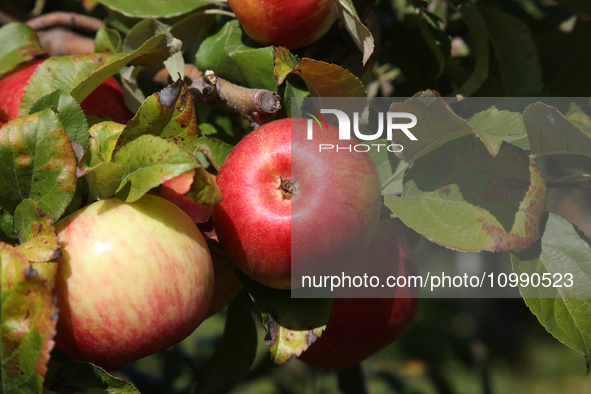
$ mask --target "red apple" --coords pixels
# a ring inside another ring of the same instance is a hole
[[[122,88],[112,76],[91,93],[81,104],[81,108],[87,116],[106,116],[119,123],[126,124],[134,115],[125,105],[122,94]],[[23,92],[27,83],[39,65],[43,63],[46,59],[36,59],[20,65],[14,70],[0,79],[0,122],[7,122],[17,117]]]
[[[324,35],[335,21],[337,14],[334,0],[300,0],[296,1],[274,0],[228,0],[229,5],[245,31],[253,40],[262,45],[282,46],[292,50],[312,44]]]
[[[59,258],[55,290],[59,311],[56,344],[67,355],[73,359],[91,362],[109,370],[118,369],[131,362],[178,343],[194,331],[208,313],[213,295],[213,270],[210,253],[202,234],[188,216],[172,203],[153,195],[146,195],[137,201],[128,204],[114,198],[96,202],[60,220],[56,227],[63,256]]]
[[[419,305],[419,299],[415,289],[407,287],[393,287],[392,298],[335,298],[332,307],[325,331],[308,349],[299,356],[299,360],[314,367],[326,369],[342,369],[354,366],[396,340],[409,329],[416,317]],[[414,256],[398,222],[394,219],[387,219],[380,222],[363,258],[365,272],[384,272],[397,277],[401,276],[418,275]],[[385,281],[387,276],[381,275],[380,280]]]
[[[307,118],[277,120],[263,125],[241,140],[227,157],[217,176],[217,181],[224,201],[213,208],[213,219],[217,235],[224,249],[239,269],[256,281],[270,287],[281,289],[291,289],[292,258],[298,269],[306,271],[307,275],[336,270],[347,265],[356,255],[363,252],[378,221],[381,207],[380,181],[375,166],[367,153],[343,150],[319,151],[319,144],[337,144],[341,147],[352,146],[352,141],[338,140],[338,128],[330,125],[324,130],[314,123],[314,140],[307,140]],[[295,153],[292,161],[292,149]]]

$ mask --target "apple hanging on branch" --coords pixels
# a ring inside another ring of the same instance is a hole
[[[378,222],[381,208],[381,189],[376,167],[367,153],[343,150],[318,151],[320,144],[338,144],[343,147],[350,146],[353,142],[338,139],[338,128],[331,125],[325,130],[313,124],[314,140],[307,140],[307,118],[287,118],[266,123],[242,139],[228,155],[217,176],[217,182],[222,194],[222,203],[213,207],[213,219],[219,241],[237,267],[254,280],[266,286],[278,289],[292,289],[292,255],[299,270],[308,270],[306,274],[333,272],[346,266],[365,249]]]
[[[228,0],[229,5],[247,34],[255,41],[264,46],[272,45],[285,47],[289,49],[297,49],[311,44],[318,40],[329,30],[336,18],[337,12],[334,0],[303,0],[295,1],[273,0]]]
[[[176,344],[192,333],[207,315],[212,301],[214,282],[211,256],[203,236],[189,217],[175,205],[159,197],[149,194],[132,203],[125,203],[115,198],[98,201],[60,220],[55,226],[63,256],[59,258],[55,290],[59,312],[56,345],[72,359],[91,362],[109,370],[118,369],[131,362]]]
[[[304,352],[299,356],[299,360],[311,366],[324,369],[343,369],[353,367],[396,340],[410,328],[416,318],[420,301],[417,289],[405,286],[386,289],[392,298],[334,298],[325,332]],[[414,254],[402,230],[400,223],[395,219],[385,219],[380,222],[358,267],[361,272],[379,275],[382,279],[390,275],[400,278],[418,275]]]

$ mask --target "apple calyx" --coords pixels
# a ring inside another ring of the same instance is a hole
[[[291,200],[292,196],[294,193],[295,186],[294,185],[290,179],[284,179],[280,176],[279,175],[280,180],[280,184],[278,188],[282,193],[282,197],[287,200]]]

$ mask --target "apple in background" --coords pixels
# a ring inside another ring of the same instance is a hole
[[[311,366],[324,369],[343,369],[352,367],[396,340],[409,329],[417,316],[420,299],[416,290],[408,287],[392,287],[392,298],[335,298],[332,307],[325,331],[310,347],[299,356],[299,360]],[[400,276],[418,275],[413,253],[397,219],[387,219],[380,222],[362,260],[365,268],[361,271],[376,273],[378,271],[388,274],[379,276],[382,281],[389,275]]]
[[[173,204],[157,196],[146,195],[131,204],[114,198],[98,201],[60,220],[55,226],[63,256],[59,258],[55,289],[59,314],[57,326],[56,345],[70,358],[94,363],[108,370],[118,369],[129,363],[178,343],[194,331],[208,313],[213,295],[214,278],[210,253],[202,234],[186,214]]]
[[[343,147],[354,143],[338,140],[338,128],[331,125],[325,130],[314,124],[314,140],[307,140],[307,118],[287,118],[266,123],[242,139],[230,153],[221,167],[216,180],[221,190],[223,201],[213,207],[213,220],[219,241],[236,266],[255,281],[272,288],[291,289],[292,255],[299,269],[309,270],[307,275],[334,270],[346,265],[357,255],[364,251],[379,219],[381,204],[381,189],[376,167],[367,153],[330,150],[319,152],[319,144],[338,144]],[[292,161],[292,149],[296,152]]]
[[[119,123],[126,124],[134,115],[125,105],[122,94],[122,88],[114,78],[110,77],[101,85],[94,90],[81,104],[81,108],[87,116],[106,116]],[[46,59],[36,59],[20,65],[14,70],[0,79],[0,121],[5,123],[17,117],[22,96],[27,83],[39,65],[43,63]]]
[[[289,49],[297,49],[311,44],[318,40],[329,30],[336,18],[337,14],[334,0],[299,0],[295,1],[277,0],[228,0],[229,5],[248,36],[258,43],[264,46],[272,45],[285,47]]]
[[[159,195],[170,201],[180,208],[196,223],[204,223],[210,218],[212,211],[212,206],[200,204],[184,196],[190,189],[193,182],[195,171],[191,170],[181,174],[163,183],[160,189]],[[215,175],[209,174],[214,179],[215,181]]]

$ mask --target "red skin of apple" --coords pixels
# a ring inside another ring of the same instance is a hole
[[[87,116],[107,116],[118,123],[126,124],[134,115],[125,105],[122,94],[122,88],[112,76],[92,92],[81,104],[81,108]],[[14,70],[0,79],[0,121],[5,123],[17,117],[22,96],[27,83],[37,68],[45,59],[36,59],[20,65]]]
[[[204,223],[210,218],[212,211],[212,207],[194,202],[194,201],[184,196],[190,189],[193,182],[195,171],[188,171],[163,183],[159,192],[161,196],[170,201],[183,210],[196,223]],[[215,179],[214,175],[211,176]]]
[[[352,367],[393,342],[409,329],[417,316],[420,300],[416,292],[414,298],[410,298],[412,289],[406,287],[400,288],[392,288],[394,298],[335,298],[332,307],[325,331],[310,347],[299,356],[299,360],[311,366],[324,369],[343,369]],[[367,250],[364,260],[373,272],[386,270],[391,275],[400,276],[417,275],[416,263],[411,249],[398,221],[394,219],[387,219],[380,222]],[[386,276],[381,276],[380,280],[385,280]]]
[[[56,345],[72,359],[91,362],[109,370],[119,369],[129,363],[178,343],[194,331],[205,317],[212,300],[214,283],[211,257],[203,236],[188,216],[173,204],[157,196],[147,195],[134,203],[125,203],[115,198],[96,202],[60,220],[55,226],[63,256],[59,259],[54,291],[60,316],[57,325]]]
[[[216,232],[222,246],[237,267],[254,280],[272,288],[291,289],[292,253],[297,256],[298,268],[308,270],[306,276],[327,269],[337,269],[333,262],[345,265],[356,255],[364,251],[379,219],[381,204],[380,182],[375,166],[366,152],[326,151],[318,153],[319,144],[339,144],[343,147],[351,142],[338,140],[338,128],[329,124],[328,130],[321,131],[319,126],[314,123],[314,141],[306,140],[307,118],[277,120],[263,125],[242,139],[230,153],[219,171],[217,178],[223,201],[212,209]],[[292,183],[293,195],[282,188],[282,179]],[[292,164],[292,142],[295,147],[298,160]],[[292,223],[292,213],[297,221]]]
[[[258,43],[264,46],[272,45],[285,47],[289,49],[297,49],[312,44],[326,33],[336,18],[335,0],[300,0],[296,1],[276,0],[228,0],[229,5],[248,36]]]

